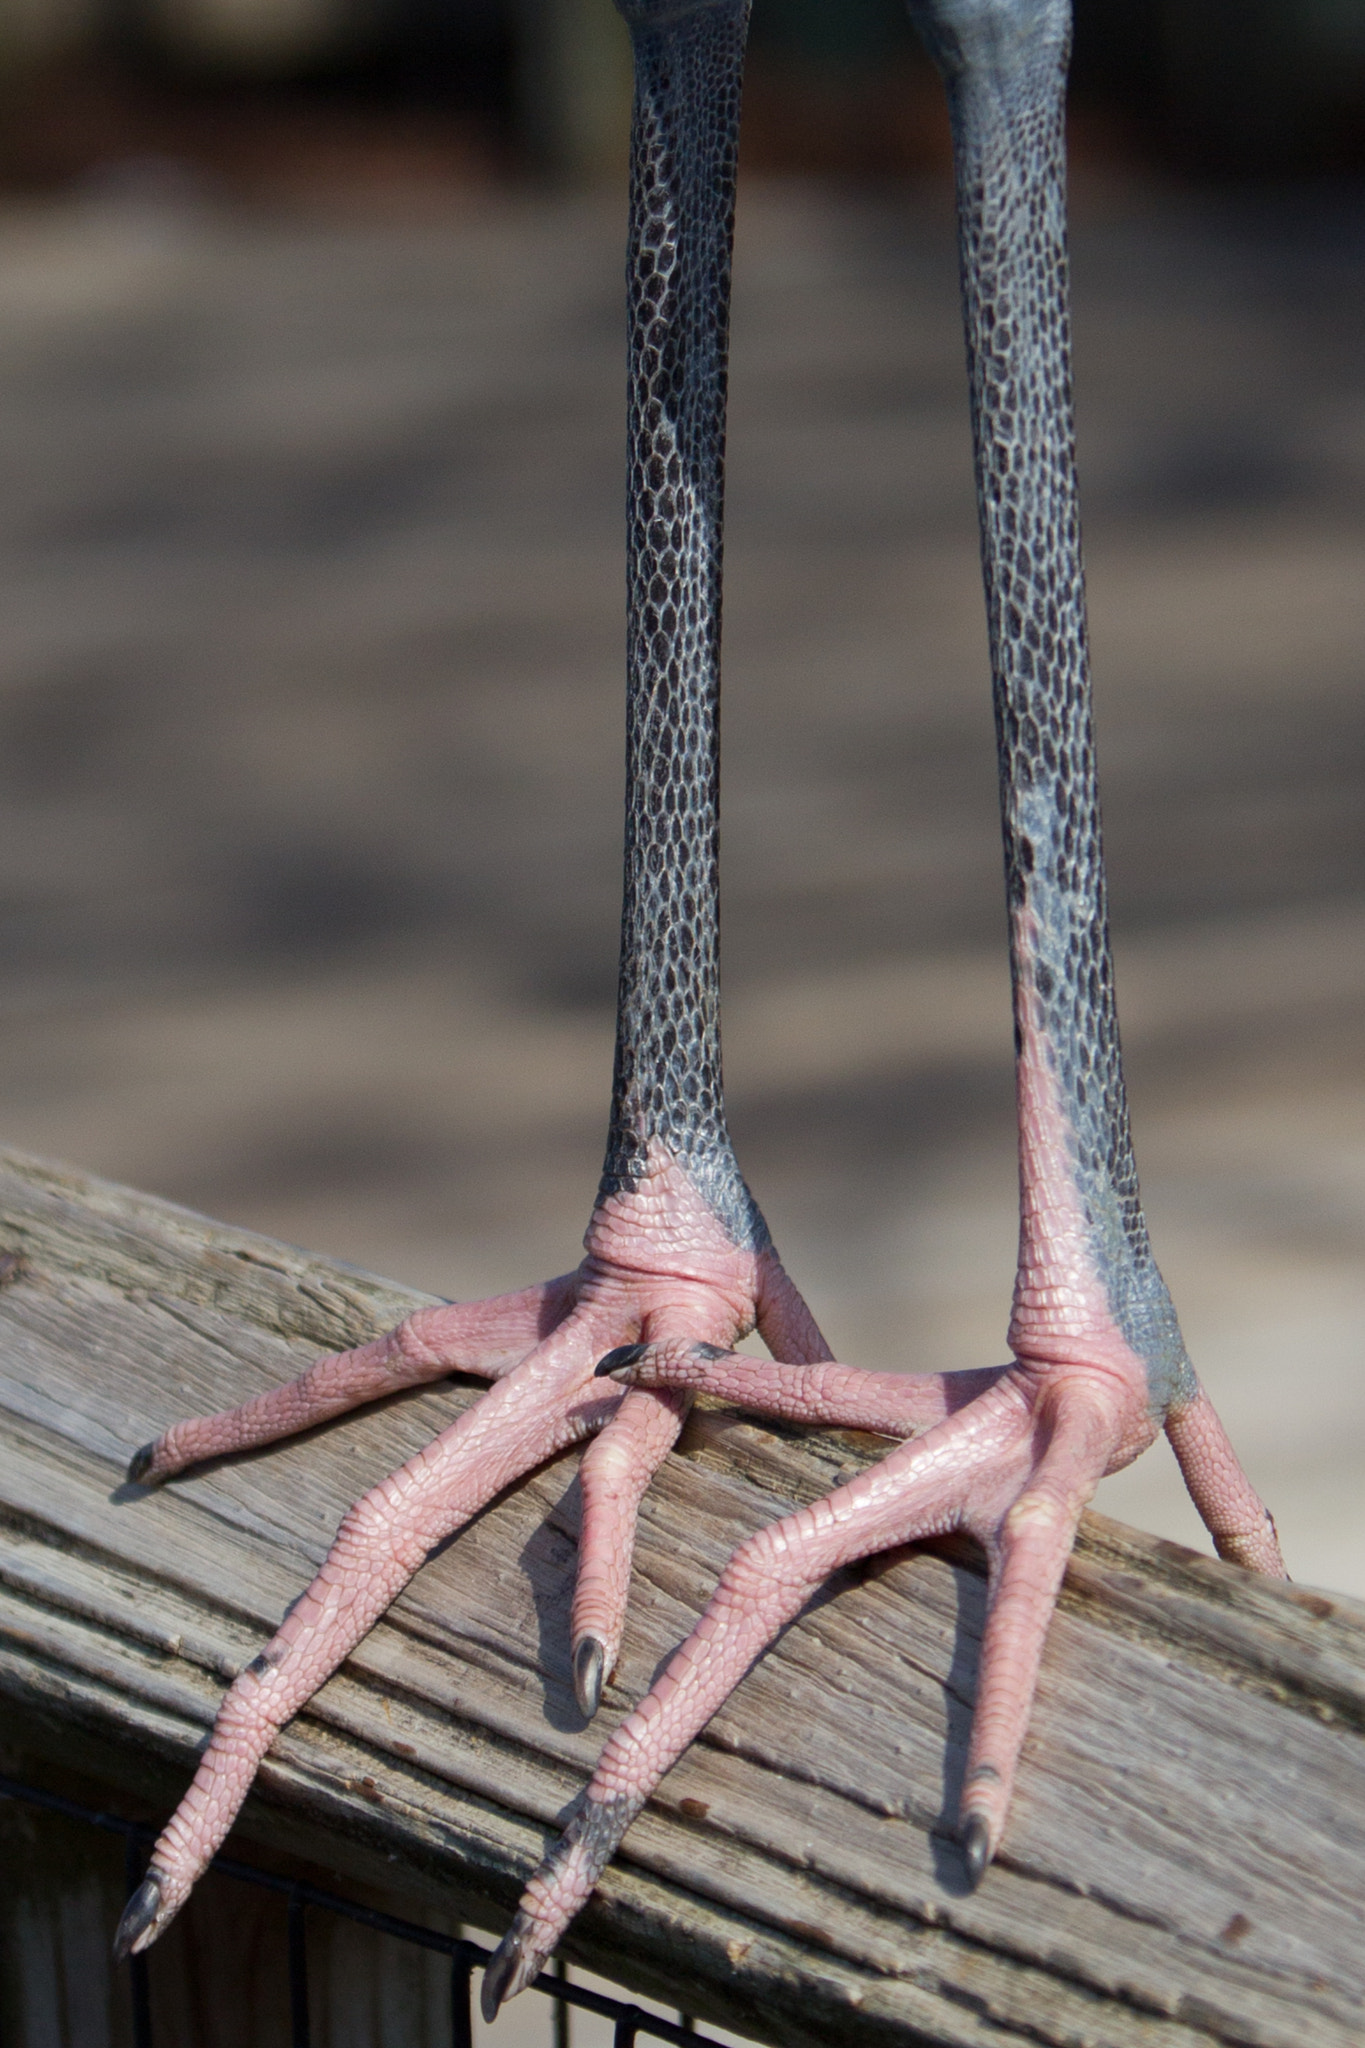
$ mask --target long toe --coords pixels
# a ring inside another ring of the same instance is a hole
[[[554,1331],[572,1310],[578,1275],[569,1274],[505,1296],[464,1304],[445,1304],[416,1312],[388,1335],[346,1352],[324,1355],[294,1380],[219,1414],[180,1421],[136,1453],[129,1467],[129,1479],[151,1485],[194,1464],[286,1438],[407,1387],[428,1383],[458,1371],[495,1380],[506,1375]]]
[[[1202,1385],[1191,1400],[1171,1408],[1164,1425],[1192,1499],[1214,1541],[1218,1554],[1225,1560],[1272,1577],[1287,1578],[1274,1521],[1243,1469],[1224,1427]]]
[[[912,1436],[937,1424],[994,1385],[1010,1368],[1005,1367],[932,1375],[868,1371],[829,1360],[808,1364],[761,1359],[710,1344],[677,1341],[624,1346],[601,1359],[595,1372],[626,1386],[700,1391],[731,1402],[751,1412],[814,1425],[854,1428],[900,1437]]]
[[[977,1884],[1000,1845],[1010,1807],[1017,1765],[1032,1705],[1047,1633],[1081,1514],[1112,1455],[1116,1422],[1110,1406],[1080,1383],[1059,1396],[1035,1384],[1033,1424],[1045,1447],[1032,1455],[1024,1480],[999,1518],[974,1521],[990,1558],[990,1588],[958,1830],[969,1877]]]
[[[586,1449],[579,1472],[582,1507],[577,1575],[571,1620],[574,1690],[580,1709],[589,1719],[597,1711],[604,1683],[610,1678],[619,1654],[627,1602],[639,1505],[652,1477],[677,1438],[689,1398],[681,1393],[631,1391],[622,1399],[614,1415]]]

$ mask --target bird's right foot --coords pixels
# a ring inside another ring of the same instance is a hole
[[[501,1490],[567,1446],[589,1439],[580,1474],[583,1505],[571,1631],[574,1688],[584,1715],[593,1715],[619,1655],[638,1507],[650,1479],[675,1440],[691,1396],[680,1391],[625,1388],[594,1374],[603,1353],[638,1344],[698,1343],[723,1353],[756,1327],[774,1353],[799,1361],[827,1356],[828,1346],[773,1250],[738,1246],[687,1173],[655,1142],[637,1183],[599,1199],[585,1240],[586,1256],[573,1274],[493,1300],[423,1309],[386,1337],[317,1362],[299,1378],[222,1414],[177,1423],[132,1458],[130,1478],[156,1485],[194,1464],[281,1439],[398,1390],[462,1371],[492,1380],[490,1390],[435,1440],[349,1510],[319,1574],[228,1692],[193,1783],[154,1849],[148,1876],[127,1909],[117,1937],[119,1954],[141,1952],[162,1932],[223,1840],[277,1731],[301,1708],[370,1629],[431,1552]]]

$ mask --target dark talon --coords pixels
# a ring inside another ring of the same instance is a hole
[[[162,1896],[160,1879],[154,1870],[149,1871],[142,1883],[126,1905],[115,1935],[113,1949],[115,1961],[120,1963],[130,1956],[141,1937],[154,1925],[160,1910]]]
[[[973,1890],[979,1885],[991,1859],[989,1824],[981,1813],[974,1812],[967,1816],[960,1829],[960,1839],[969,1880]]]
[[[642,1342],[616,1348],[604,1356],[595,1367],[595,1376],[610,1376],[627,1370],[635,1365],[643,1358],[650,1347]]]
[[[140,1484],[156,1484],[156,1480],[147,1478],[159,1440],[153,1440],[136,1451],[130,1460],[127,1470],[127,1478],[129,1482]]]
[[[480,2006],[485,2024],[492,2024],[505,2000],[517,1994],[524,1986],[532,1967],[523,1949],[522,1936],[526,1916],[519,1912],[485,1969],[481,1989]]]
[[[573,1679],[575,1695],[579,1707],[586,1718],[592,1719],[600,1705],[605,1675],[605,1656],[603,1644],[598,1638],[588,1635],[579,1643],[573,1657]]]

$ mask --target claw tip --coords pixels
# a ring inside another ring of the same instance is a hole
[[[577,1646],[573,1660],[573,1681],[577,1705],[588,1720],[595,1715],[600,1705],[605,1675],[605,1653],[603,1643],[594,1636],[585,1636]]]
[[[641,1360],[649,1347],[642,1342],[618,1347],[604,1356],[595,1367],[595,1377],[612,1376],[619,1372],[626,1372]]]
[[[963,1821],[960,1832],[960,1839],[969,1880],[974,1890],[980,1883],[991,1859],[990,1827],[986,1817],[979,1812],[971,1812]]]
[[[161,1881],[154,1870],[149,1870],[142,1883],[127,1903],[117,1929],[114,1941],[114,1959],[120,1963],[136,1952],[144,1936],[154,1929],[162,1901]]]
[[[158,1440],[152,1440],[144,1445],[134,1453],[128,1464],[127,1477],[129,1482],[140,1484],[153,1483],[148,1478],[157,1447]]]
[[[518,1926],[515,1920],[484,1970],[480,1998],[481,2013],[486,2024],[492,2024],[504,2002],[524,1988],[534,1965],[523,1948]]]

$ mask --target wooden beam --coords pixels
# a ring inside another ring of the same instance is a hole
[[[967,1893],[951,1834],[983,1613],[980,1564],[963,1545],[901,1553],[841,1582],[786,1634],[662,1785],[566,1946],[574,1961],[774,2043],[1104,2044],[1104,2048],[1347,2048],[1365,2036],[1365,1610],[1343,1598],[1278,1587],[1092,1515],[1083,1530],[1052,1633],[1005,1850],[978,1893]],[[14,1255],[0,1299],[0,1697],[147,1799],[186,1777],[227,1681],[255,1652],[322,1557],[345,1505],[478,1396],[453,1380],[147,1495],[120,1482],[130,1451],[179,1416],[225,1406],[393,1323],[422,1299],[389,1283],[60,1168],[0,1154],[0,1251]],[[320,1842],[367,1882],[416,1888],[495,1930],[586,1778],[604,1735],[690,1624],[735,1541],[790,1502],[814,1497],[876,1452],[868,1438],[787,1435],[705,1408],[645,1502],[625,1653],[598,1724],[584,1729],[569,1688],[566,1626],[578,1507],[573,1456],[517,1487],[431,1561],[347,1665],[277,1742],[241,1824],[246,1833],[313,1853]]]

